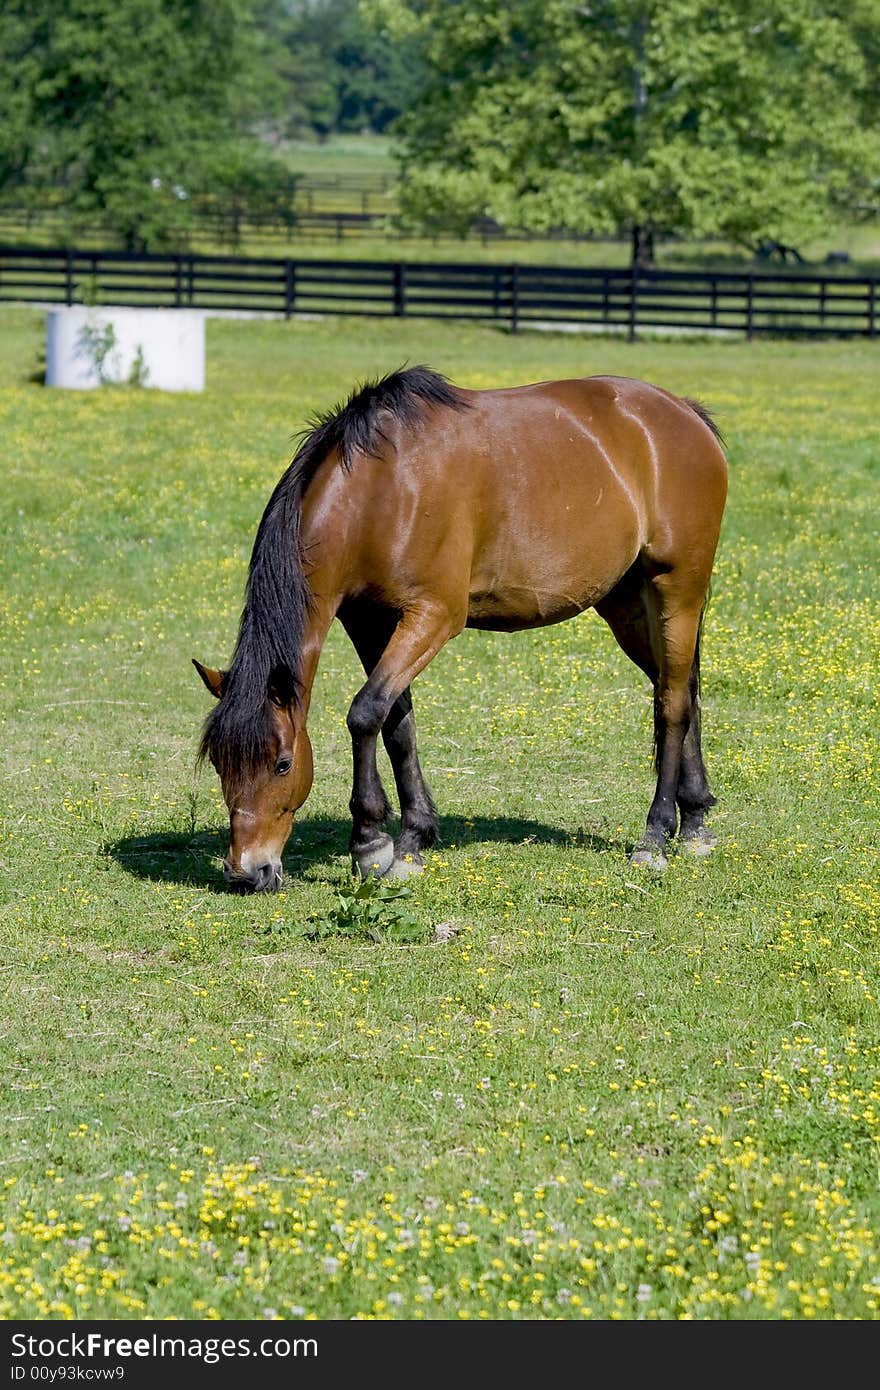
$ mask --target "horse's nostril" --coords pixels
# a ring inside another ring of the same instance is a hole
[[[279,891],[281,880],[281,870],[270,861],[265,862],[248,870],[235,870],[226,860],[223,865],[223,874],[227,885],[233,892],[244,893]]]
[[[282,871],[280,865],[268,861],[258,869],[258,891],[271,892],[276,892],[280,890],[282,879]]]

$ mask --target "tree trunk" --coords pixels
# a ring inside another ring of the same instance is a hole
[[[631,241],[631,261],[632,267],[641,270],[653,267],[654,261],[654,231],[650,225],[634,224],[632,228]]]

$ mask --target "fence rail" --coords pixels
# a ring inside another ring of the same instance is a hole
[[[586,233],[560,227],[538,232],[504,228],[488,217],[474,220],[463,239],[461,232],[445,225],[410,226],[400,219],[394,206],[366,207],[353,208],[347,193],[341,206],[314,206],[320,195],[307,189],[289,207],[257,212],[236,201],[206,201],[193,209],[189,227],[178,229],[178,245],[182,253],[203,254],[205,248],[223,247],[236,256],[243,244],[272,243],[277,251],[295,241],[415,240],[436,243],[465,240],[483,243],[550,241],[571,243],[602,242],[617,244],[629,241],[625,235]],[[62,244],[75,235],[82,249],[121,248],[112,229],[99,224],[79,225],[75,234],[70,231],[68,216],[62,207],[34,209],[0,204],[0,242],[18,246],[44,247]]]
[[[513,330],[532,323],[589,326],[624,332],[633,338],[642,329],[765,335],[876,336],[880,327],[878,278],[780,272],[675,271],[421,262],[342,261],[185,254],[134,254],[118,251],[0,247],[0,300],[55,303],[100,302],[125,306],[274,311],[289,316],[300,313],[473,319],[506,325]]]

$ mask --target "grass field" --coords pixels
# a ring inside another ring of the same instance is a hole
[[[3,419],[2,702],[0,1253],[0,1318],[871,1319],[880,1313],[880,1088],[877,720],[878,588],[876,345],[636,343],[563,335],[508,335],[459,324],[210,322],[207,392],[190,398],[119,387],[84,395],[47,390],[35,380],[45,326],[37,311],[0,312],[0,407]],[[347,883],[349,749],[344,716],[360,676],[342,632],[331,632],[310,720],[317,778],[287,853],[284,895],[242,900],[221,891],[225,814],[211,771],[194,772],[194,752],[208,700],[189,658],[221,665],[231,653],[255,524],[305,419],[372,373],[424,360],[471,387],[613,370],[703,399],[728,437],[732,486],[704,639],[704,727],[721,848],[701,865],[673,857],[665,877],[644,876],[626,862],[651,798],[649,689],[595,616],[517,636],[466,633],[444,650],[415,685],[421,749],[441,814],[443,841],[409,900],[418,938],[405,943],[329,931]]]
[[[630,265],[630,246],[626,240],[554,238],[422,236],[398,233],[391,224],[355,233],[345,230],[340,238],[332,230],[283,233],[268,232],[243,223],[239,240],[233,245],[229,237],[218,240],[213,233],[194,229],[184,249],[194,253],[262,257],[288,257],[300,260],[366,260],[514,264],[619,268]],[[791,267],[792,273],[820,274],[826,269],[825,258],[828,251],[845,251],[850,257],[849,263],[828,270],[831,276],[876,275],[880,266],[880,226],[874,224],[857,228],[843,228],[804,249],[805,264]],[[723,243],[660,240],[657,245],[656,266],[665,270],[774,271],[778,264],[759,261],[742,248]],[[7,222],[0,211],[0,231],[8,245],[42,245],[56,248],[71,239],[52,222],[24,230],[19,222]],[[358,196],[333,191],[313,198],[320,210],[338,212],[343,204],[357,212]],[[80,249],[105,249],[115,244],[113,236],[98,229],[72,238]]]
[[[338,174],[348,175],[395,176],[398,166],[392,139],[372,134],[347,134],[334,136],[323,141],[300,139],[286,142],[282,148],[283,155],[293,172],[322,176]]]

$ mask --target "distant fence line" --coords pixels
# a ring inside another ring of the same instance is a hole
[[[534,323],[591,327],[623,332],[633,339],[641,329],[768,335],[876,336],[880,327],[878,278],[799,273],[683,271],[390,261],[345,261],[13,247],[0,247],[0,301],[64,303],[95,302],[122,306],[272,311],[282,314],[405,316],[477,320],[517,328]]]
[[[287,210],[254,212],[243,202],[216,200],[194,209],[190,226],[179,231],[181,250],[197,247],[199,243],[227,246],[235,253],[243,242],[253,243],[316,239],[341,242],[361,239],[441,241],[520,242],[541,241],[622,243],[628,240],[625,235],[587,233],[561,228],[538,232],[504,228],[488,218],[476,219],[464,234],[447,226],[411,226],[401,220],[394,207],[351,209],[348,190],[345,207],[315,207],[311,189]],[[65,211],[60,208],[0,206],[0,239],[17,244],[62,243],[70,235]],[[77,227],[76,237],[98,246],[115,241],[113,230],[97,224]]]

